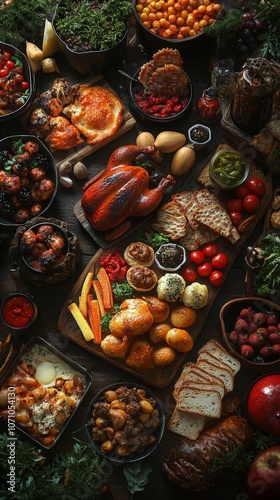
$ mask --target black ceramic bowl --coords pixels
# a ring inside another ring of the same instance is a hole
[[[31,213],[31,205],[25,206],[30,212],[30,216],[22,222],[16,222],[13,213],[9,214],[2,210],[1,206],[2,200],[0,203],[0,226],[12,227],[16,228],[23,225],[27,220],[32,219],[35,215],[37,216],[42,215],[50,208],[57,193],[58,185],[58,175],[53,156],[49,150],[40,139],[32,135],[16,135],[14,136],[10,136],[0,140],[0,152],[7,151],[11,153],[14,143],[18,143],[20,140],[24,144],[30,141],[35,142],[39,147],[38,153],[42,154],[47,163],[47,177],[54,185],[54,190],[49,198],[41,202],[41,211],[35,214]],[[32,182],[28,184],[30,186],[36,182]],[[3,166],[0,165],[0,170],[3,170]]]
[[[23,262],[29,270],[36,273],[50,275],[59,272],[63,265],[66,256],[70,248],[69,239],[67,233],[59,226],[51,222],[43,222],[30,227],[22,236],[20,243],[20,250]],[[31,236],[32,242],[28,246],[28,235],[27,238],[27,245],[25,244],[27,231]],[[46,265],[42,264],[44,261],[44,253],[47,252]],[[51,258],[48,260],[48,252],[51,251]],[[34,247],[34,236],[38,240]],[[43,229],[43,235],[40,240],[40,233]],[[43,242],[44,248],[42,249],[41,247]]]
[[[31,68],[30,64],[25,54],[18,49],[14,46],[1,42],[0,43],[0,51],[7,51],[13,56],[17,54],[22,63],[24,80],[28,82],[29,86],[29,94],[23,105],[17,109],[8,113],[0,114],[0,125],[8,121],[19,118],[26,114],[30,108],[32,104],[34,97],[34,77]]]
[[[272,354],[268,357],[259,356],[259,350],[255,348],[255,355],[251,358],[242,356],[240,350],[238,339],[232,338],[231,333],[234,329],[236,320],[239,316],[241,311],[249,308],[258,313],[268,312],[273,313],[280,319],[280,306],[268,300],[255,297],[243,297],[230,300],[223,305],[220,311],[220,320],[223,340],[226,348],[230,353],[240,361],[243,367],[250,369],[256,372],[261,372],[269,369],[274,370],[280,366],[280,357]],[[269,342],[264,342],[264,345]]]
[[[89,441],[97,451],[114,463],[129,463],[138,461],[143,459],[150,455],[159,445],[163,435],[165,427],[165,416],[164,411],[158,399],[146,388],[138,384],[124,382],[122,383],[117,383],[107,386],[96,394],[89,406],[87,417],[87,421],[88,423],[86,428]],[[120,456],[113,450],[105,454],[101,447],[101,443],[93,440],[92,433],[92,418],[93,408],[96,403],[106,401],[105,396],[105,392],[110,391],[114,391],[120,387],[124,387],[128,389],[139,389],[145,392],[146,398],[152,398],[155,402],[154,410],[157,410],[159,417],[159,423],[153,434],[156,440],[146,448],[143,452],[139,453],[135,452],[132,456]]]
[[[105,50],[83,51],[85,52],[75,51],[70,48],[67,44],[61,37],[56,26],[57,13],[60,5],[64,3],[64,0],[62,0],[57,6],[56,10],[53,16],[52,23],[53,30],[57,39],[61,52],[62,52],[71,66],[77,71],[84,74],[99,74],[115,67],[124,59],[126,52],[126,46],[128,30],[128,25],[121,39],[113,46]]]
[[[137,0],[132,0],[134,19],[135,17],[136,31],[138,40],[143,46],[148,53],[154,53],[158,50],[165,48],[171,48],[179,50],[182,56],[187,57],[192,57],[208,47],[212,40],[202,32],[196,35],[186,38],[179,39],[167,38],[160,36],[146,28],[145,26],[139,18],[136,8]]]
[[[129,89],[130,98],[131,106],[131,110],[136,116],[143,124],[152,125],[159,127],[178,123],[185,118],[186,115],[190,112],[192,104],[193,94],[193,90],[191,81],[189,77],[186,72],[184,72],[188,79],[188,99],[186,104],[184,108],[179,112],[165,117],[161,117],[155,116],[141,109],[138,104],[135,96],[137,92],[142,92],[144,88],[142,84],[138,80],[140,70],[139,68],[133,76],[133,80],[130,80]]]
[[[38,313],[37,307],[32,296],[21,292],[15,292],[10,294],[4,298],[1,304],[1,316],[3,321],[8,328],[15,331],[19,331],[24,330],[30,327],[35,321],[37,317]]]
[[[6,383],[11,390],[9,393],[11,399],[13,392],[9,380],[18,369],[19,363],[22,361],[34,367],[35,369],[34,378],[36,390],[41,392],[40,401],[30,401],[31,411],[27,408],[16,410],[13,419],[18,430],[34,441],[41,447],[48,449],[52,448],[60,438],[68,424],[73,418],[76,412],[89,389],[91,384],[91,375],[81,366],[40,337],[32,337],[26,344],[12,363],[3,377],[0,382],[0,388],[5,387]],[[54,389],[56,377],[66,380],[72,381],[75,374],[75,383],[77,381],[81,391],[78,401],[73,398],[69,409],[68,405],[71,392],[68,396],[62,386],[58,392],[61,397],[60,401],[55,395]],[[36,412],[42,415],[42,404],[45,416],[45,420],[37,418],[37,431],[35,425],[26,425],[26,421],[29,417],[31,423]],[[54,436],[49,430],[44,429],[44,421],[50,427],[59,432]],[[48,383],[46,377],[50,375],[55,378]],[[25,423],[20,421],[22,412],[25,417]],[[24,386],[25,381],[21,379],[17,382]],[[54,409],[53,413],[49,409],[51,402]],[[20,404],[20,398],[15,394],[15,397]],[[52,415],[56,416],[57,420],[53,421]],[[65,401],[64,406],[60,404]]]

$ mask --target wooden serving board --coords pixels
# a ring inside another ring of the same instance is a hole
[[[96,144],[90,145],[85,142],[74,148],[72,148],[66,151],[64,150],[53,150],[52,152],[57,168],[62,161],[69,161],[73,164],[78,161],[82,160],[93,153],[129,131],[135,126],[136,122],[128,109],[124,106],[123,115],[123,122],[120,127],[115,134]],[[114,92],[110,85],[106,80],[103,75],[91,75],[80,84],[96,85],[101,86],[113,92]]]
[[[112,250],[119,249],[123,252],[127,245],[134,241],[137,232],[141,232],[150,228],[150,224],[146,222],[142,224],[141,228],[137,227],[137,231],[130,234],[120,241],[116,242],[110,249],[100,249],[93,257],[89,263],[66,299],[59,316],[57,328],[60,332],[72,341],[87,351],[96,356],[149,384],[155,387],[162,388],[168,386],[184,362],[187,362],[188,354],[183,354],[177,353],[175,361],[166,367],[141,370],[133,370],[126,366],[124,361],[116,358],[110,358],[106,356],[100,347],[92,342],[87,342],[83,337],[77,325],[68,310],[68,306],[72,301],[77,303],[85,277],[89,271],[97,272],[99,265],[98,261],[100,256],[107,253]],[[227,266],[223,271],[225,278],[230,270],[236,257],[257,223],[264,214],[271,200],[272,194],[272,189],[271,176],[269,175],[265,178],[266,186],[266,193],[261,199],[260,206],[253,224],[241,237],[237,244],[233,246],[229,241],[221,237],[214,241],[221,252],[225,252],[228,256],[229,262]],[[217,296],[221,292],[221,287],[217,288],[210,285],[208,278],[199,278],[199,283],[204,283],[208,286],[209,297],[207,305],[198,311],[197,319],[193,325],[187,329],[195,343],[205,323],[208,314]],[[153,269],[157,274],[159,278],[163,273],[154,264]],[[195,183],[192,187],[193,190],[203,188]],[[155,289],[148,294],[155,294],[157,289]],[[171,309],[174,304],[170,304]]]

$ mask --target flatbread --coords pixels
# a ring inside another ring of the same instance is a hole
[[[152,224],[152,228],[156,231],[160,232],[168,236],[172,240],[176,240],[186,235],[187,223],[186,218],[182,212],[181,206],[174,201],[170,201],[161,207],[157,212],[157,223]]]

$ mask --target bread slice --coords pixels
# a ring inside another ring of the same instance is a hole
[[[181,390],[187,388],[190,390],[197,390],[195,389],[204,390],[214,390],[218,392],[220,396],[221,400],[222,399],[225,393],[224,389],[221,385],[217,384],[212,384],[208,381],[202,380],[192,380],[194,381],[187,382],[182,386],[176,394],[177,402],[180,398],[180,394]]]
[[[267,123],[266,126],[268,129],[279,142],[280,140],[280,119],[274,119]]]
[[[206,417],[213,418],[220,418],[222,410],[222,401],[220,395],[217,390],[199,389],[187,387],[183,387],[179,393],[179,396],[177,402],[177,409],[183,411]]]
[[[221,359],[218,358],[213,355],[211,351],[207,350],[209,351],[204,351],[199,354],[198,355],[198,359],[205,359],[210,361],[210,363],[212,363],[220,367],[228,369],[231,373],[231,374],[233,378],[235,374],[233,369],[226,363]]]
[[[181,411],[176,407],[175,408],[170,418],[167,426],[169,430],[186,438],[194,441],[198,438],[201,432],[202,432],[207,420],[207,417]]]
[[[234,377],[232,372],[230,369],[216,363],[215,362],[215,358],[210,355],[211,354],[206,353],[202,353],[198,358],[197,365],[211,375],[213,375],[221,379],[225,386],[226,390],[226,394],[234,389]]]
[[[210,352],[210,354],[221,361],[227,365],[233,370],[235,376],[238,371],[239,371],[241,367],[241,363],[235,358],[228,353],[216,340],[212,339],[211,338],[198,352],[199,355],[203,352]]]

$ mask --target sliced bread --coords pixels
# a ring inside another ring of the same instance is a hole
[[[208,418],[203,416],[180,411],[176,406],[169,420],[168,425],[169,430],[186,438],[192,440],[196,440],[199,436],[203,429]]]
[[[213,418],[220,418],[222,410],[222,403],[220,395],[218,391],[212,390],[192,389],[185,387],[180,390],[178,401],[177,399],[177,409],[183,411],[206,417]]]
[[[228,353],[216,340],[212,339],[207,342],[198,352],[199,355],[203,352],[210,352],[212,356],[216,357],[227,365],[233,370],[234,374],[234,375],[239,371],[241,367],[241,363],[235,358]]]
[[[232,391],[234,387],[234,377],[232,373],[229,369],[224,367],[221,365],[215,364],[215,358],[206,355],[209,353],[202,353],[199,357],[197,363],[199,367],[200,367],[211,375],[213,375],[221,379],[224,384],[226,389],[226,393]],[[214,359],[214,363],[210,362]]]
[[[222,399],[225,393],[225,391],[222,385],[216,384],[215,385],[211,384],[211,382],[203,380],[199,380],[195,380],[188,382],[186,382],[179,390],[176,394],[176,399],[177,401],[180,397],[180,393],[182,389],[188,388],[190,390],[194,390],[198,389],[203,390],[214,390],[218,392],[221,398]]]

